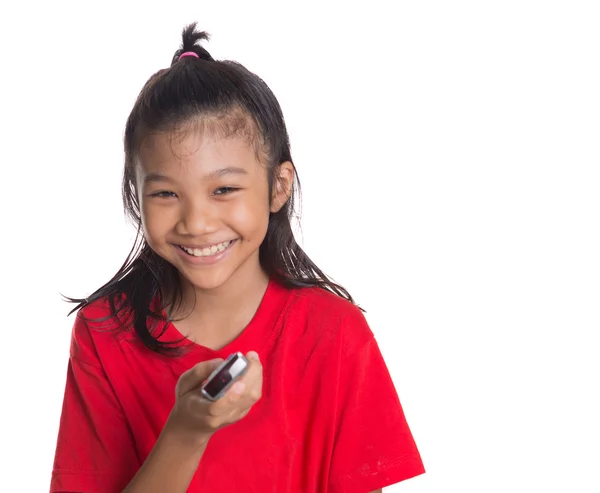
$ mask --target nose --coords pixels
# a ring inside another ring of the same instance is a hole
[[[176,228],[176,232],[181,235],[196,236],[216,231],[218,222],[216,211],[209,203],[197,199],[184,202],[179,220]]]

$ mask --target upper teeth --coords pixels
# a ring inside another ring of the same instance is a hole
[[[226,241],[221,243],[200,249],[196,248],[191,249],[181,245],[181,248],[189,254],[195,256],[210,256],[220,252],[224,250],[232,241]]]

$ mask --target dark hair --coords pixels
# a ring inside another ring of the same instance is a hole
[[[135,242],[123,265],[110,281],[85,299],[65,298],[70,302],[78,304],[70,314],[104,297],[108,300],[112,315],[120,321],[129,320],[143,344],[152,350],[167,353],[180,349],[178,341],[159,341],[171,319],[171,309],[181,302],[182,295],[177,269],[150,248],[141,234],[141,217],[136,191],[136,179],[134,163],[142,141],[152,133],[195,129],[199,117],[207,118],[211,130],[230,135],[242,135],[249,139],[267,167],[269,194],[272,189],[278,165],[287,161],[292,162],[289,139],[279,103],[264,81],[237,62],[229,61],[217,61],[197,42],[210,39],[207,33],[197,31],[195,23],[184,28],[182,47],[174,53],[170,68],[157,71],[144,85],[127,120],[124,137],[125,160],[122,192],[125,211],[137,226],[138,232]],[[259,249],[260,264],[267,274],[286,287],[317,287],[325,289],[354,303],[353,299],[343,287],[329,279],[310,259],[294,239],[291,223],[294,211],[294,191],[300,192],[300,183],[296,175],[296,184],[290,198],[278,212],[270,214],[267,233]],[[163,322],[161,330],[156,323],[148,328],[149,319]],[[162,303],[158,308],[151,303],[158,296]],[[180,54],[193,51],[198,57],[189,55],[180,59]],[[161,314],[164,307],[169,307],[166,320]]]

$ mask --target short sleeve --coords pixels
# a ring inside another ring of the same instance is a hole
[[[421,458],[407,422],[392,380],[377,343],[362,313],[357,313],[346,322],[353,326],[344,328],[349,337],[357,333],[356,340],[342,346],[342,354],[336,409],[336,434],[329,475],[329,492],[334,493],[365,493],[397,483],[425,472]]]
[[[50,492],[117,493],[123,490],[140,467],[129,426],[119,402],[99,360],[89,328],[79,313],[73,328],[65,391],[50,488]]]

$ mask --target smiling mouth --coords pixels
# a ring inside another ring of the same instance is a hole
[[[209,257],[217,255],[222,252],[226,249],[237,240],[229,240],[209,247],[201,248],[190,248],[179,245],[179,248],[191,256],[198,257]]]

